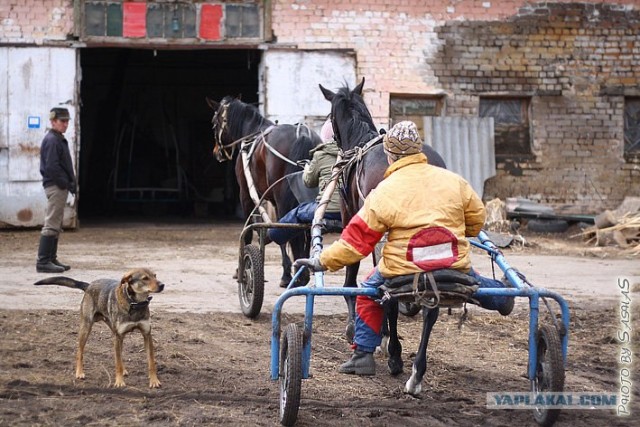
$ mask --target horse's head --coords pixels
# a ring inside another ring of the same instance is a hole
[[[330,117],[332,122],[334,133],[334,137],[339,147],[344,150],[350,149],[358,145],[362,145],[377,135],[377,132],[370,113],[366,105],[362,96],[362,91],[365,79],[363,77],[362,81],[352,90],[346,85],[334,92],[320,85],[319,86],[324,96],[331,104],[331,110]]]
[[[228,112],[231,101],[230,97],[224,97],[219,103],[209,98],[206,98],[208,105],[215,111],[212,120],[213,139],[214,145],[213,150],[213,154],[218,161],[221,162],[227,161],[232,159],[234,152],[234,147],[227,147],[229,137],[228,116]]]

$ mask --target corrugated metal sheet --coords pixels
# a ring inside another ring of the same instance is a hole
[[[483,193],[485,180],[496,174],[493,118],[441,117],[429,117],[424,117],[425,143],[429,144],[441,154],[447,165],[448,169],[457,173],[466,179],[481,197]]]

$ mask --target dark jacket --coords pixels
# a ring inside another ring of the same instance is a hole
[[[43,139],[40,152],[40,172],[43,178],[43,187],[48,187],[54,184],[61,189],[67,190],[73,194],[76,192],[76,180],[73,168],[68,142],[61,133],[51,129]]]

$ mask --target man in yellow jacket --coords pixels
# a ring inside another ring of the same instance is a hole
[[[379,287],[390,277],[445,268],[452,268],[479,278],[482,287],[506,287],[499,281],[482,277],[471,269],[469,237],[477,236],[484,224],[486,212],[481,200],[465,179],[450,171],[430,165],[421,150],[422,142],[414,122],[404,121],[394,125],[382,140],[389,164],[382,181],[366,198],[363,206],[342,232],[340,239],[321,253],[320,259],[301,259],[295,262],[297,266],[304,265],[315,271],[334,271],[361,260],[370,254],[384,234],[388,233],[379,264],[360,286],[366,287]],[[374,349],[380,344],[383,315],[383,308],[371,298],[358,296],[356,302],[355,351],[351,359],[340,367],[340,372],[361,375],[375,375]],[[513,297],[496,297],[479,298],[482,307],[508,315],[513,308]]]

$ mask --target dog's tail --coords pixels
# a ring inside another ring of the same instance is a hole
[[[90,284],[85,282],[75,280],[67,277],[61,276],[55,276],[38,281],[33,284],[36,285],[57,285],[62,286],[79,289],[85,291]]]

